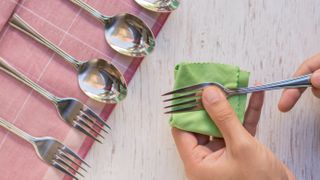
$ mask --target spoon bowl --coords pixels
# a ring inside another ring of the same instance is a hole
[[[115,16],[106,18],[104,22],[105,24],[105,38],[109,45],[115,50],[120,53],[124,55],[136,57],[143,57],[151,53],[155,46],[155,40],[154,36],[152,32],[146,24],[140,19],[136,16],[131,14],[125,13],[121,14]]]
[[[93,59],[83,63],[79,66],[78,77],[79,86],[86,95],[97,101],[107,103],[118,103],[126,97],[127,93],[127,85],[125,80],[123,76],[119,70],[115,66],[109,62],[102,59]]]
[[[135,0],[136,2],[137,3],[144,8],[145,8],[151,11],[158,12],[171,12],[175,10],[179,7],[180,3],[179,0]]]
[[[112,16],[106,16],[83,1],[81,0],[70,0],[71,2],[85,10],[93,16],[98,20],[104,23],[105,38],[108,44],[116,51],[121,54],[132,57],[143,57],[151,53],[155,46],[155,38],[152,31],[145,22],[144,22],[138,17],[134,15],[127,13],[120,14]]]

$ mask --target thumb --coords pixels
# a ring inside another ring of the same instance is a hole
[[[317,89],[320,89],[320,70],[318,70],[314,72],[311,77],[311,82],[313,87]]]
[[[312,90],[313,94],[317,97],[320,98],[320,69],[316,71],[312,74],[311,79],[312,87],[313,85]]]
[[[202,97],[202,102],[207,112],[211,118],[217,126],[221,132],[225,140],[227,145],[231,143],[231,144],[238,143],[240,139],[245,139],[249,135],[242,125],[239,120],[228,101],[227,100],[224,94],[219,88],[215,87],[209,87],[205,89],[204,90]]]

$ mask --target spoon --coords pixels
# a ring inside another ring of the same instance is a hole
[[[125,80],[123,76],[119,70],[111,63],[103,59],[94,59],[83,62],[80,62],[45,38],[38,32],[34,29],[18,16],[19,15],[14,14],[10,21],[10,25],[23,32],[55,52],[64,58],[68,62],[77,70],[78,74],[78,82],[81,89],[87,96],[97,101],[105,103],[117,103],[124,99],[127,94],[127,85]]]
[[[135,57],[143,57],[151,53],[155,46],[155,39],[153,34],[149,27],[139,18],[131,14],[126,13],[120,14],[113,16],[108,16],[104,15],[89,5],[84,2],[80,0],[69,0],[73,3],[77,5],[85,10],[102,22],[105,26],[104,30],[105,32],[105,38],[108,44],[116,51],[124,55]]]
[[[178,8],[180,3],[179,0],[135,0],[135,2],[139,4],[141,6],[151,11],[158,12],[171,12],[177,9]]]

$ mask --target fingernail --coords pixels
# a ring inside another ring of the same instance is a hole
[[[205,89],[204,97],[203,97],[208,103],[212,103],[216,102],[220,100],[220,96],[219,92],[218,92],[215,90],[211,88],[206,90]]]

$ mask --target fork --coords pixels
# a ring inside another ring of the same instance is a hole
[[[90,168],[89,164],[87,163],[80,157],[69,148],[60,142],[55,139],[51,137],[34,137],[23,131],[12,124],[8,122],[1,118],[0,119],[0,125],[11,132],[23,139],[32,144],[39,158],[50,165],[51,165],[70,176],[76,179],[78,179],[75,174],[79,174],[80,176],[85,177],[76,168],[80,168],[86,172],[88,171],[85,168],[81,166],[81,163],[85,164],[86,166]]]
[[[99,136],[104,139],[104,137],[97,130],[101,130],[107,133],[109,132],[104,129],[105,125],[110,131],[111,129],[108,124],[101,119],[96,113],[87,106],[76,99],[72,98],[61,98],[54,95],[37,84],[25,76],[20,72],[8,64],[4,59],[0,57],[0,69],[30,87],[37,92],[42,95],[53,103],[57,109],[59,115],[62,120],[71,126],[88,136],[100,143],[103,143],[95,135]]]
[[[164,100],[164,102],[169,102],[174,101],[177,103],[164,107],[165,109],[169,108],[173,108],[171,111],[165,112],[166,114],[186,112],[204,109],[201,102],[201,93],[204,88],[210,86],[215,86],[219,88],[224,92],[227,97],[244,94],[256,92],[260,91],[264,91],[280,89],[299,88],[303,88],[311,86],[311,82],[310,80],[312,74],[308,74],[306,75],[300,76],[288,79],[275,82],[257,86],[251,87],[240,88],[230,89],[216,82],[207,82],[198,84],[177,89],[167,93],[166,93],[161,96],[174,95],[174,97],[169,99]]]

